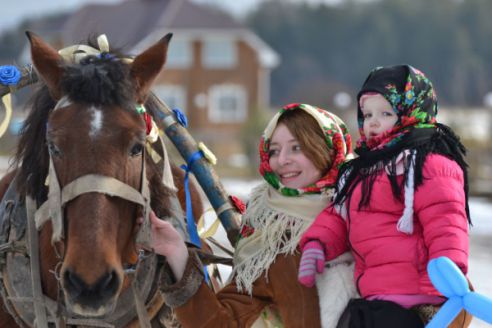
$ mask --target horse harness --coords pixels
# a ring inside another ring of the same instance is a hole
[[[150,256],[140,259],[132,281],[132,288],[127,289],[121,294],[115,311],[109,316],[99,319],[88,319],[71,315],[64,308],[61,293],[56,301],[42,294],[39,266],[39,248],[37,242],[37,231],[34,226],[33,218],[27,214],[28,201],[18,195],[15,189],[15,180],[10,186],[0,206],[0,244],[0,293],[5,307],[20,327],[32,326],[39,327],[48,327],[48,323],[53,323],[57,327],[63,327],[67,325],[79,325],[91,327],[124,327],[136,317],[141,315],[135,305],[137,297],[142,304],[144,300],[148,300],[147,305],[162,305],[163,301],[160,293],[156,291],[157,287],[154,281],[158,275],[157,256]]]
[[[112,313],[101,318],[89,319],[68,313],[63,304],[61,289],[56,302],[42,293],[39,259],[38,231],[48,219],[52,221],[53,230],[52,239],[53,244],[63,239],[63,206],[82,194],[96,192],[118,197],[142,206],[144,215],[144,221],[136,237],[136,243],[143,245],[151,245],[151,228],[149,219],[150,207],[150,192],[146,175],[145,149],[142,156],[141,183],[140,191],[112,177],[93,174],[89,174],[76,179],[61,189],[50,153],[48,183],[49,187],[48,198],[37,210],[34,200],[29,197],[21,198],[15,188],[15,178],[10,185],[0,205],[0,293],[6,308],[20,326],[26,326],[26,322],[36,327],[46,327],[52,322],[57,328],[69,325],[78,325],[90,327],[126,327],[137,315],[140,327],[151,328],[150,321],[164,303],[163,297],[158,290],[157,281],[161,267],[155,254],[139,257],[137,264],[132,270],[124,270],[131,282],[131,288],[127,288],[119,297],[116,308]],[[173,179],[163,141],[159,135],[163,154],[163,180]],[[184,217],[177,197],[172,197],[173,212],[179,217]],[[169,218],[178,229],[186,235],[182,222],[175,218]],[[62,98],[54,109],[70,101]],[[151,314],[146,310],[151,307]],[[156,155],[151,152],[152,158]]]

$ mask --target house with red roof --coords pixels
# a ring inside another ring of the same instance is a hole
[[[240,132],[245,123],[260,111],[269,107],[270,85],[270,73],[279,63],[279,55],[254,33],[229,15],[215,8],[187,0],[125,0],[119,3],[107,4],[89,4],[66,16],[54,34],[52,25],[46,35],[42,31],[34,31],[47,39],[53,46],[60,47],[85,41],[90,35],[106,34],[111,47],[116,47],[125,53],[136,54],[154,43],[168,33],[173,33],[164,70],[157,79],[154,90],[171,108],[178,108],[187,115],[191,132],[197,141],[202,141],[216,154],[220,161],[224,161],[241,159],[243,152],[240,137]]]

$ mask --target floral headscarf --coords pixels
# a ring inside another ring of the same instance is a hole
[[[437,98],[430,80],[420,71],[408,65],[399,65],[390,67],[378,67],[372,70],[363,85],[357,97],[358,101],[364,94],[375,92],[381,94],[391,105],[394,112],[398,115],[398,120],[393,129],[369,140],[368,141],[363,132],[363,125],[364,119],[359,101],[357,114],[359,130],[361,137],[358,141],[356,151],[362,150],[381,149],[395,144],[406,134],[415,128],[432,128],[436,126],[437,105]]]
[[[311,105],[294,103],[283,107],[272,119],[267,126],[260,141],[259,149],[261,164],[260,162],[259,172],[269,184],[283,195],[288,196],[297,196],[306,193],[320,193],[335,186],[340,166],[351,156],[351,139],[345,124],[339,117],[323,109]],[[286,111],[301,110],[306,112],[316,119],[325,136],[326,145],[328,149],[333,151],[335,157],[329,170],[320,180],[304,188],[298,189],[289,188],[281,184],[277,175],[274,173],[269,164],[269,150],[271,138],[279,119]]]
[[[352,155],[350,137],[343,121],[336,116],[322,109],[305,104],[290,104],[281,109],[272,119],[267,126],[261,139],[259,150],[261,159],[260,172],[266,181],[253,189],[249,198],[247,209],[242,218],[240,238],[236,244],[233,260],[233,270],[231,274],[239,291],[245,291],[251,295],[253,289],[254,281],[269,268],[279,254],[293,254],[297,251],[300,238],[316,217],[332,200],[339,168]],[[327,173],[316,183],[301,189],[294,189],[283,186],[269,165],[269,147],[272,135],[278,123],[280,117],[287,112],[296,110],[306,112],[316,120],[325,137],[325,142],[327,149],[331,150],[333,162]]]

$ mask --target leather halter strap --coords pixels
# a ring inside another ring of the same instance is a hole
[[[93,192],[106,194],[113,197],[119,197],[142,206],[143,210],[144,220],[137,234],[136,241],[137,243],[150,248],[151,244],[151,228],[149,216],[151,210],[150,205],[150,192],[146,175],[145,154],[145,146],[144,148],[141,166],[141,190],[139,191],[123,182],[112,177],[100,175],[92,174],[85,175],[76,179],[68,184],[61,191],[59,182],[51,154],[49,154],[49,164],[48,183],[49,185],[48,198],[35,213],[35,219],[36,227],[39,231],[45,222],[51,219],[53,228],[52,241],[53,244],[64,238],[63,215],[63,208],[65,204],[83,194]],[[53,111],[71,104],[71,100],[65,95],[56,104]],[[165,170],[164,174],[171,175],[171,180],[170,184],[174,185],[170,169],[164,165]]]
[[[146,175],[145,156],[142,156],[141,187],[140,191],[112,177],[94,174],[90,174],[82,176],[69,183],[61,190],[51,156],[50,154],[49,181],[49,187],[48,200],[42,204],[35,214],[35,218],[36,228],[39,230],[48,220],[52,221],[53,228],[52,243],[57,242],[64,238],[63,233],[63,209],[66,204],[80,195],[93,192],[106,194],[112,197],[118,197],[132,202],[142,206],[144,211],[144,221],[137,237],[137,242],[147,245],[150,244],[151,239],[150,225],[148,216],[150,212],[150,192]]]

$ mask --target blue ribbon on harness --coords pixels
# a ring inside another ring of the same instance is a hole
[[[186,165],[184,164],[180,166],[185,172],[184,183],[186,203],[186,210],[187,226],[191,242],[195,245],[200,248],[202,247],[200,238],[199,237],[196,224],[194,218],[192,210],[191,196],[189,186],[189,174],[191,170],[191,166],[192,166],[194,162],[203,157],[203,153],[201,151],[197,151],[191,155]]]
[[[180,166],[185,172],[184,182],[186,205],[186,215],[188,232],[189,234],[191,243],[200,248],[202,247],[201,241],[199,237],[196,224],[194,218],[192,210],[191,196],[189,186],[189,174],[192,166],[194,162],[204,157],[203,152],[199,150],[191,155],[187,161],[187,165],[184,164]],[[209,280],[207,269],[204,265],[204,276],[207,284]]]

